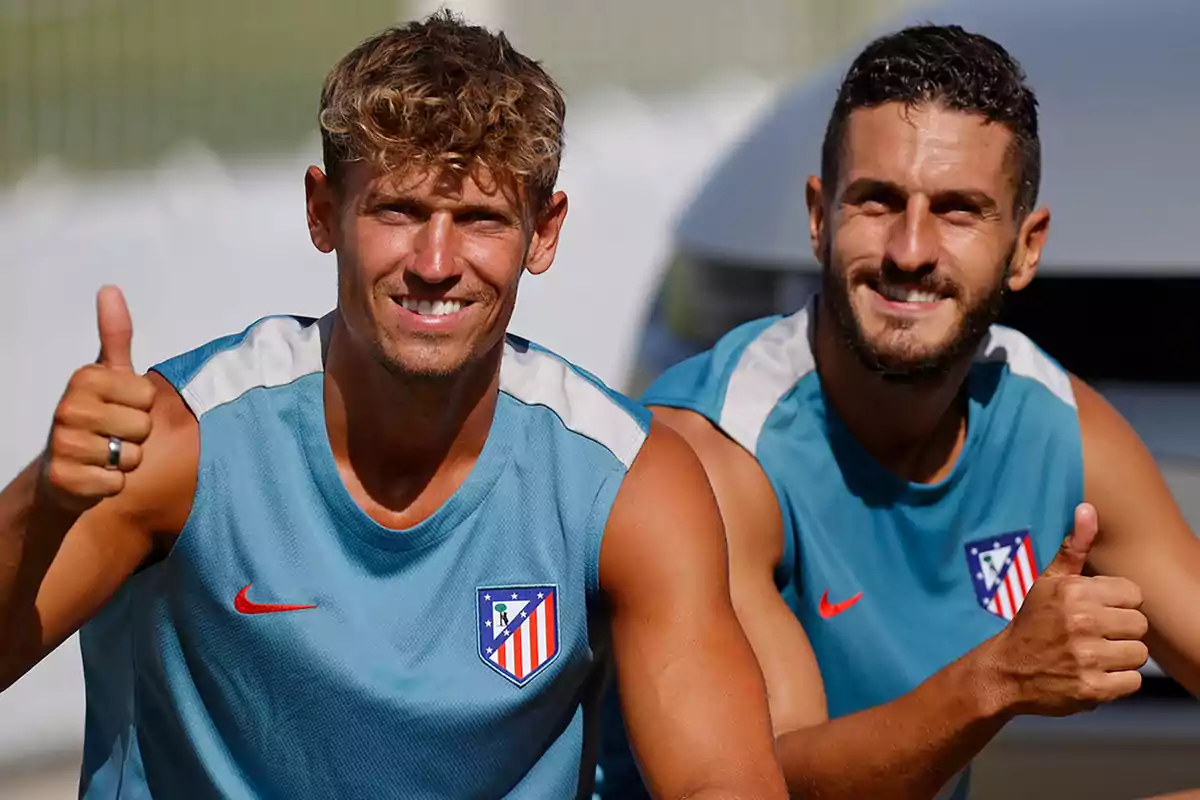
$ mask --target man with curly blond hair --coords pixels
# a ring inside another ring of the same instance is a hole
[[[549,75],[499,36],[442,13],[375,36],[343,58],[325,83],[320,114],[326,171],[311,167],[306,176],[308,224],[315,247],[338,258],[338,305],[324,318],[271,317],[137,374],[130,360],[132,324],[120,291],[108,286],[97,295],[100,359],[75,373],[57,408],[45,451],[0,494],[0,686],[7,687],[81,626],[88,705],[82,797],[558,798],[590,795],[594,769],[597,701],[612,661],[638,761],[654,794],[666,797],[783,797],[761,675],[729,601],[722,524],[701,465],[682,438],[563,358],[506,332],[521,275],[550,268],[568,205],[554,188],[562,147],[564,100]]]

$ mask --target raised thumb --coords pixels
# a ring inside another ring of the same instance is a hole
[[[1065,537],[1057,554],[1042,574],[1046,575],[1077,575],[1082,574],[1098,533],[1098,516],[1094,507],[1086,502],[1076,506],[1074,518],[1074,527],[1070,534]]]
[[[133,370],[131,352],[132,332],[132,322],[125,299],[120,289],[114,286],[105,286],[100,289],[97,296],[97,317],[100,345],[99,363],[113,369]]]

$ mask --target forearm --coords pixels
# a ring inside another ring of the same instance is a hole
[[[25,655],[40,646],[40,641],[29,641],[39,635],[39,626],[27,624],[31,615],[36,613],[34,605],[40,586],[64,538],[76,519],[75,515],[57,510],[40,496],[39,486],[40,459],[27,466],[0,494],[0,691],[8,687],[24,669]]]
[[[888,704],[778,736],[777,750],[792,796],[807,798],[917,798],[929,800],[993,738],[1008,718],[975,652],[937,673],[913,691]]]

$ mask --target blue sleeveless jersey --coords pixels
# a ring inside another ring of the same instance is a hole
[[[1013,615],[1039,571],[1052,558],[1073,523],[1074,508],[1083,498],[1082,452],[1077,412],[1068,374],[1021,333],[995,325],[980,348],[966,383],[969,429],[952,474],[937,484],[916,484],[899,479],[871,458],[849,433],[823,396],[811,344],[814,303],[798,313],[750,322],[724,336],[715,347],[668,370],[645,392],[645,404],[686,409],[699,413],[755,457],[775,490],[783,513],[785,548],[776,579],[781,593],[803,625],[818,659],[832,718],[894,700],[1001,630]],[[632,766],[621,746],[614,745],[604,758],[602,792],[607,798],[634,796]],[[965,773],[944,790],[943,796],[967,797]]]
[[[137,574],[81,633],[88,699],[81,795],[90,798],[448,798],[536,798],[588,796],[593,779],[597,704],[606,674],[607,630],[598,611],[598,561],[602,534],[618,489],[648,433],[648,413],[558,357],[514,336],[506,341],[495,420],[478,460],[460,489],[430,517],[408,530],[387,530],[365,514],[344,487],[327,441],[323,402],[323,322],[278,316],[155,367],[173,384],[199,420],[201,455],[192,515],[167,558]]]

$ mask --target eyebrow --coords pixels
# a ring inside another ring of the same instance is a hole
[[[910,192],[895,182],[871,178],[860,178],[851,183],[843,192],[841,198],[841,203],[858,204],[870,198],[888,199],[895,201],[906,201]],[[972,189],[951,189],[936,192],[931,195],[931,205],[935,206],[946,203],[953,203],[969,205],[979,209],[981,213],[990,214],[998,211],[999,206],[995,199],[983,191]]]
[[[421,215],[430,215],[436,208],[425,201],[412,195],[400,193],[398,194],[385,191],[374,191],[366,196],[365,208],[376,208],[383,205],[397,205],[406,207]],[[456,216],[469,216],[474,215],[493,216],[514,225],[518,221],[517,217],[502,206],[483,203],[454,204],[448,209]]]

